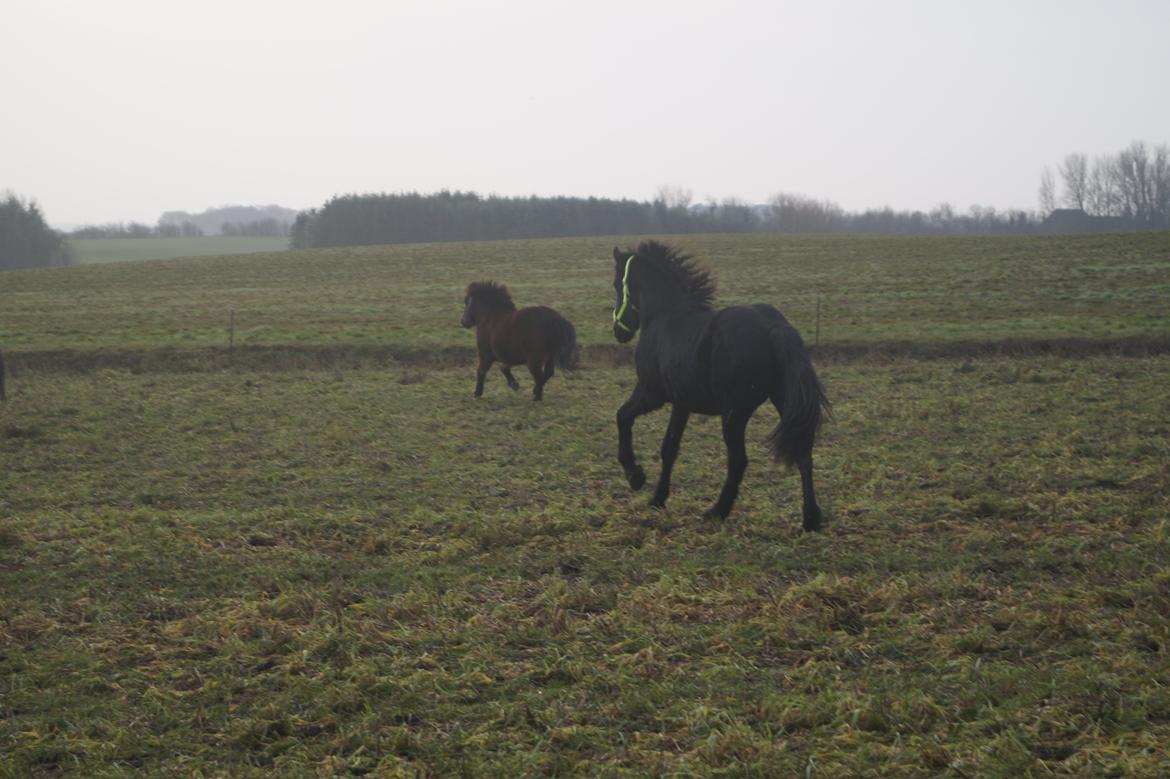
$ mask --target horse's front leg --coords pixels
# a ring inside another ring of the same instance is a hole
[[[626,478],[632,489],[636,490],[642,487],[646,479],[643,469],[637,465],[632,445],[632,430],[634,421],[637,417],[655,410],[663,405],[664,401],[652,397],[642,389],[642,384],[637,384],[630,397],[618,410],[616,416],[618,431],[618,459],[623,468]]]
[[[654,495],[651,500],[651,505],[660,508],[664,507],[666,501],[669,496],[669,492],[672,469],[678,454],[682,437],[691,412],[674,405],[672,409],[670,420],[661,447],[661,454],[662,468]]]
[[[705,514],[708,518],[726,519],[735,501],[747,464],[745,441],[745,431],[752,412],[734,409],[723,416],[723,436],[727,452],[727,475],[724,485],[716,502]]]
[[[493,357],[490,354],[486,355],[480,351],[478,362],[476,384],[474,395],[477,398],[481,397],[483,393],[485,380],[487,373],[494,361]]]
[[[500,371],[505,378],[510,389],[514,391],[519,390],[520,385],[513,375],[509,366],[505,365],[501,365]]]

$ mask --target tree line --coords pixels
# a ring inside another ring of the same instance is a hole
[[[69,237],[79,239],[123,239],[201,237],[207,234],[201,225],[190,221],[185,221],[180,223],[160,221],[157,225],[152,226],[136,222],[85,226],[68,232]],[[281,237],[289,235],[291,226],[289,222],[272,218],[264,218],[242,222],[225,222],[217,226],[212,235]]]
[[[36,202],[27,202],[8,192],[0,201],[0,270],[41,267],[68,266],[74,258],[63,235],[49,227]]]
[[[946,203],[930,211],[897,211],[887,208],[848,213],[834,202],[785,193],[776,194],[766,205],[755,205],[736,199],[695,204],[686,190],[663,187],[652,201],[559,197],[484,197],[472,192],[350,194],[333,198],[320,207],[299,213],[290,231],[291,248],[316,248],[336,246],[441,241],[513,239],[599,235],[696,233],[717,232],[819,232],[930,234],[1023,234],[1041,231],[1042,217],[1017,210],[999,211],[994,208],[976,206],[962,214]]]
[[[287,236],[289,227],[296,216],[297,211],[276,205],[254,206],[228,205],[205,209],[202,213],[191,213],[183,211],[169,211],[162,214],[158,221],[160,226],[165,225],[191,223],[200,227],[205,235],[252,235]]]
[[[153,226],[135,222],[127,223],[111,223],[100,225],[89,225],[72,230],[68,234],[70,238],[81,239],[132,239],[157,238],[201,237],[205,234],[199,226],[189,222],[178,224],[160,224]]]
[[[1083,153],[1069,153],[1056,168],[1062,186],[1058,190],[1057,177],[1049,166],[1043,170],[1038,194],[1041,210],[1053,212],[1059,205],[1080,212],[1104,224],[1135,229],[1170,229],[1170,148],[1164,144],[1152,148],[1142,141],[1136,141],[1117,153],[1100,156],[1091,160]]]

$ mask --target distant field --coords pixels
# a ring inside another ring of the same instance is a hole
[[[139,260],[166,259],[181,257],[215,256],[245,253],[279,251],[288,247],[288,239],[284,237],[242,237],[214,236],[213,237],[120,239],[70,239],[69,243],[73,248],[79,264],[90,264]]]
[[[369,346],[408,350],[471,346],[471,337],[458,326],[463,289],[469,281],[488,278],[509,284],[519,305],[543,303],[559,308],[574,321],[584,344],[611,343],[612,245],[624,239],[605,238],[352,248],[186,259],[163,263],[117,263],[44,272],[4,273],[5,300],[0,322],[0,343],[10,350],[195,348],[226,345],[231,311],[235,311],[236,345]],[[895,341],[921,345],[1010,339],[1165,337],[1170,334],[1170,232],[1117,236],[1026,238],[935,238],[820,236],[684,236],[675,241],[696,253],[719,278],[719,303],[767,301],[777,305],[812,341],[816,339],[816,304],[821,303],[821,342],[862,345]]]
[[[0,404],[0,777],[600,776],[873,777],[1170,776],[1170,352],[1170,234],[1023,239],[689,236],[682,239],[720,278],[720,302],[773,301],[814,341],[818,298],[822,349],[813,353],[835,409],[815,452],[825,532],[801,535],[799,478],[766,462],[764,439],[776,416],[763,409],[748,428],[749,470],[729,521],[703,521],[725,467],[718,419],[694,418],[684,437],[668,511],[648,508],[649,491],[631,494],[617,465],[614,413],[635,380],[610,334],[612,239],[401,246],[114,264],[0,274],[0,343],[10,363],[8,403]],[[464,284],[486,277],[509,283],[519,303],[552,303],[575,321],[588,358],[576,372],[554,376],[540,405],[491,374],[483,399],[473,399],[472,335],[458,326]],[[653,479],[666,413],[638,421],[634,445]],[[237,349],[226,351],[230,311],[235,311]]]

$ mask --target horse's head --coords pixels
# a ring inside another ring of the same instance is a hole
[[[476,326],[476,320],[475,299],[473,296],[473,285],[470,285],[465,292],[464,305],[464,309],[460,324],[465,328],[471,328]]]
[[[465,308],[461,323],[466,329],[476,326],[480,321],[502,312],[514,312],[516,308],[511,298],[506,286],[490,281],[482,281],[469,284],[465,292],[464,304]]]
[[[613,317],[613,333],[616,340],[621,343],[627,343],[633,338],[639,328],[640,322],[638,307],[634,301],[636,295],[632,270],[635,258],[634,253],[615,247],[613,251],[615,263],[614,288],[616,296]]]

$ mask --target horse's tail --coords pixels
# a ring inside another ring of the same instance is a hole
[[[781,421],[768,437],[769,446],[775,460],[794,465],[810,454],[822,419],[830,414],[830,404],[801,337],[795,329],[786,323],[770,332],[774,352],[779,364],[782,384],[779,388]]]
[[[555,366],[562,369],[572,369],[576,367],[578,355],[578,351],[575,328],[571,322],[558,314],[553,317],[553,326],[557,342],[554,355]]]

